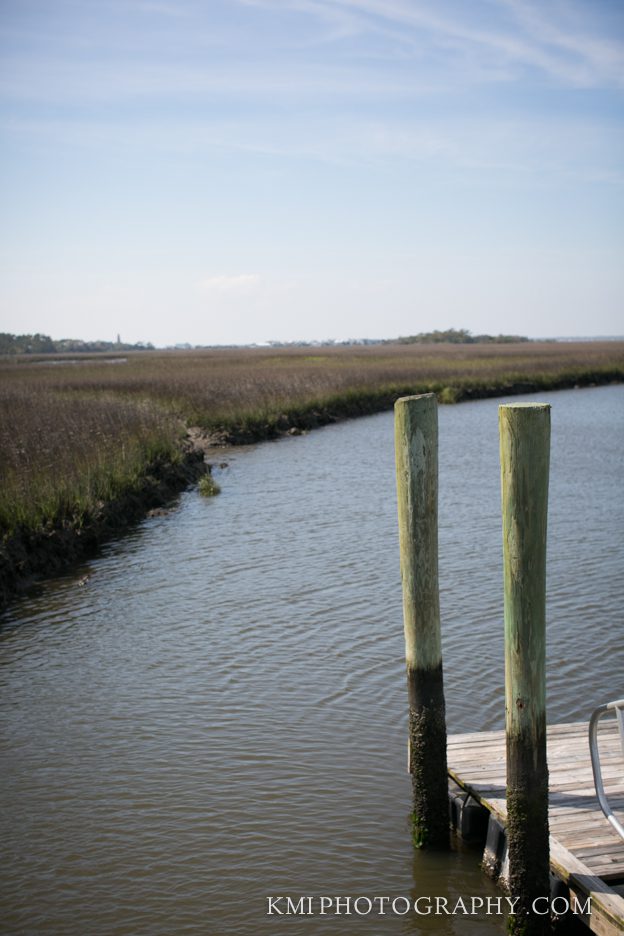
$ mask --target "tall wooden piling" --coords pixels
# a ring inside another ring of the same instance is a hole
[[[510,920],[510,932],[524,936],[546,933],[549,929],[549,916],[533,913],[534,900],[549,896],[548,775],[546,755],[545,664],[545,584],[548,484],[550,443],[550,406],[546,404],[511,404],[499,406],[504,578],[505,665],[507,788],[507,818],[510,894],[519,900],[514,917]],[[537,905],[541,910],[546,905],[543,899]]]
[[[449,843],[449,818],[445,712],[440,625],[438,579],[438,439],[437,402],[434,393],[398,399],[395,404],[395,443],[401,568],[409,707],[409,732],[410,766],[413,788],[413,837],[416,846],[447,847]]]

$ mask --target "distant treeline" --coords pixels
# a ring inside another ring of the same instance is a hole
[[[405,344],[420,343],[424,344],[435,343],[472,344],[495,343],[507,343],[528,342],[530,338],[523,336],[501,334],[494,336],[488,334],[472,335],[470,331],[463,329],[449,329],[444,331],[435,330],[431,332],[420,333],[412,336],[403,336],[398,339],[399,343]]]
[[[115,342],[105,341],[85,341],[78,339],[66,339],[54,340],[50,336],[38,333],[34,334],[16,335],[8,333],[0,333],[0,354],[51,354],[62,353],[128,351],[153,350],[153,344],[147,343],[126,344],[119,341]]]
[[[152,343],[123,343],[119,339],[115,342],[107,341],[86,341],[79,339],[53,339],[47,335],[41,334],[15,335],[7,333],[0,333],[0,355],[25,354],[38,354],[88,353],[126,351],[140,351],[155,350]],[[397,339],[351,339],[340,342],[329,340],[325,341],[269,342],[271,347],[281,347],[350,346],[355,345],[362,346],[380,344],[429,344],[440,343],[463,344],[511,343],[528,342],[528,337],[513,335],[473,335],[467,329],[448,329],[443,331],[437,330],[409,336],[402,336]],[[192,346],[188,344],[174,346],[178,350],[200,350],[202,346]]]

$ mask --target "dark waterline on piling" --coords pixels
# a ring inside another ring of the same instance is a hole
[[[265,916],[267,894],[442,895],[499,894],[477,869],[474,853],[414,856],[409,836],[410,780],[406,773],[406,696],[391,414],[384,414],[237,453],[223,475],[221,497],[208,501],[191,492],[181,496],[179,511],[147,521],[74,575],[54,582],[0,618],[3,822],[1,931],[18,934],[272,934],[276,920]],[[609,387],[539,396],[553,403],[548,573],[548,721],[586,719],[594,706],[622,687],[624,387]],[[448,726],[450,732],[503,727],[502,575],[497,400],[440,409],[440,588]],[[503,934],[503,919],[294,917],[280,922],[289,935],[338,932],[439,933]]]

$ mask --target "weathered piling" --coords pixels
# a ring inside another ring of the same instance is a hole
[[[430,394],[401,398],[395,402],[395,443],[401,568],[409,709],[410,769],[413,787],[413,838],[416,846],[447,847],[449,843],[449,820],[445,708],[444,698],[438,586],[438,437],[436,395]]]
[[[508,404],[499,407],[504,577],[505,665],[508,854],[509,860],[509,891],[519,902],[510,924],[510,932],[524,936],[546,933],[549,928],[548,916],[535,914],[532,909],[536,899],[549,896],[548,774],[546,754],[545,667],[545,582],[548,486],[550,439],[550,406],[546,404]]]

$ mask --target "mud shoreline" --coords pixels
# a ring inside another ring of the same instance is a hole
[[[27,591],[32,585],[63,570],[91,555],[105,542],[126,531],[147,516],[151,510],[162,507],[200,478],[209,468],[204,459],[203,451],[188,446],[178,461],[159,461],[147,466],[140,486],[107,503],[101,502],[96,511],[64,523],[35,531],[25,529],[17,530],[0,545],[0,608],[6,607],[14,597]]]
[[[206,433],[203,442],[211,448],[245,445],[297,434],[338,422],[391,410],[397,398],[401,396],[435,391],[440,404],[452,404],[475,400],[607,385],[624,382],[624,372],[620,367],[603,371],[546,376],[536,380],[518,380],[488,384],[461,379],[454,385],[438,383],[419,386],[394,387],[391,391],[360,391],[335,397],[326,404],[312,404],[305,408],[300,407],[284,413],[272,421],[259,421],[241,426],[230,426]]]

